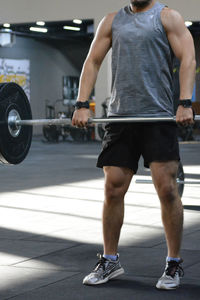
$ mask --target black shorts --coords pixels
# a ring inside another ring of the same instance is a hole
[[[124,167],[131,169],[136,173],[138,168],[138,162],[142,154],[144,161],[144,166],[148,169],[151,162],[160,161],[165,161],[180,160],[179,151],[179,147],[177,135],[177,125],[173,122],[156,122],[154,123],[110,123],[105,126],[106,130],[103,141],[103,149],[99,156],[97,163],[97,167],[111,166]]]

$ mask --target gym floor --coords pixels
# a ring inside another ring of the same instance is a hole
[[[101,144],[96,142],[82,144],[69,142],[54,144],[43,143],[41,138],[34,138],[31,149],[27,158],[22,164],[15,166],[1,166],[0,183],[1,187],[0,202],[0,299],[29,300],[86,300],[117,299],[155,300],[157,296],[161,299],[199,299],[200,289],[199,279],[200,275],[200,185],[187,185],[182,198],[185,210],[185,220],[182,252],[185,273],[181,287],[175,291],[164,292],[155,290],[155,283],[164,271],[166,248],[160,214],[159,203],[153,185],[135,184],[133,180],[126,198],[126,210],[124,226],[122,230],[119,250],[122,264],[125,269],[125,275],[106,284],[95,287],[82,286],[82,278],[92,270],[97,260],[95,254],[102,251],[101,222],[101,215],[103,199],[103,172],[95,167],[97,156],[101,148]],[[185,143],[180,145],[182,160],[187,179],[200,180],[200,143]],[[136,179],[148,178],[150,173],[142,168],[142,161]]]

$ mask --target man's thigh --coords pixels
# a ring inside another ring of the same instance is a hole
[[[134,174],[133,170],[132,170],[128,168],[112,166],[106,166],[102,169],[104,170],[105,178],[105,188],[106,190],[111,189],[119,190],[124,194],[126,193],[129,187],[131,181]]]
[[[150,167],[153,180],[154,180],[157,182],[163,182],[167,180],[171,180],[176,181],[178,169],[178,164],[180,163],[176,160],[177,161],[170,161],[158,162],[154,162],[150,163]]]

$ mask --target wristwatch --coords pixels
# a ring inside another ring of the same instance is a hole
[[[83,101],[85,102],[80,101],[76,101],[75,105],[75,109],[79,109],[84,108],[89,109],[89,101]]]
[[[178,105],[180,105],[184,107],[185,108],[192,108],[192,103],[191,99],[185,99],[183,100],[179,100]]]

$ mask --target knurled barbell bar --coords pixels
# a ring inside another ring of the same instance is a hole
[[[0,162],[6,164],[18,164],[22,162],[28,154],[32,139],[32,126],[43,125],[67,125],[71,124],[71,119],[43,119],[33,120],[29,101],[23,89],[17,83],[2,83],[0,86],[0,123],[1,127],[0,142]],[[131,122],[161,122],[176,121],[176,117],[162,117],[150,118],[126,117],[120,118],[117,117],[113,118],[90,118],[88,123],[114,123],[124,122],[122,123]],[[182,195],[184,184],[184,174],[181,162],[180,164],[177,178],[180,182],[178,183],[180,189],[179,193]],[[195,115],[195,121],[200,121],[200,115]]]

